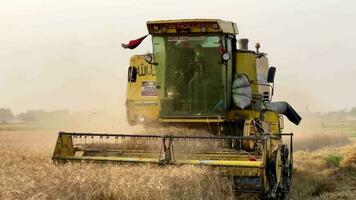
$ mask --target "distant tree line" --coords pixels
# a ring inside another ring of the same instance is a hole
[[[14,115],[10,109],[6,108],[0,108],[0,122],[7,122],[13,120],[15,116]]]
[[[63,121],[70,118],[71,116],[69,111],[67,110],[47,111],[41,109],[37,110],[29,110],[25,112],[20,113],[16,115],[15,116],[11,110],[12,109],[4,108],[0,108],[0,122],[4,123],[8,122],[19,121],[31,122],[36,121]]]
[[[48,111],[43,110],[41,109],[37,110],[29,110],[20,114],[16,115],[17,118],[23,121],[62,121],[69,118],[70,116],[70,112],[67,110]]]
[[[323,113],[306,113],[306,116],[310,118],[320,119],[331,120],[356,120],[356,107],[352,107],[351,109],[344,109],[335,111],[331,111]]]

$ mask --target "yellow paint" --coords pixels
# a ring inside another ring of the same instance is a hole
[[[142,95],[143,89],[143,84],[148,83],[156,83],[156,66],[150,64],[145,61],[143,55],[138,55],[131,57],[130,64],[131,67],[135,67],[138,70],[136,82],[127,82],[127,88],[126,99],[127,119],[128,121],[134,123],[143,118],[148,122],[157,121],[159,115],[159,111],[158,100],[157,96],[146,96]]]
[[[75,150],[73,146],[72,137],[73,136],[67,135],[63,135],[59,134],[59,136],[58,136],[55,148],[53,155],[53,157],[58,156],[72,156],[75,154]]]
[[[250,120],[259,119],[260,117],[260,112],[251,110],[232,110],[228,112],[226,116],[226,119],[233,120]]]
[[[224,122],[224,119],[193,119],[189,118],[183,119],[173,119],[165,118],[161,118],[160,117],[159,122],[172,122],[172,123],[176,122],[180,123],[178,122],[190,122],[194,123],[199,122],[211,123],[216,122]]]
[[[254,167],[259,168],[263,167],[263,163],[260,161],[248,161],[230,160],[178,160],[174,162],[178,164],[192,164],[207,165],[218,166],[237,167]]]
[[[243,51],[241,50],[237,51],[235,59],[236,64],[235,69],[237,74],[246,74],[250,82],[253,95],[254,94],[258,94],[259,92],[257,82],[257,76],[256,59],[256,55],[251,51]]]
[[[95,161],[99,161],[97,162],[103,161],[122,162],[135,162],[152,163],[158,163],[159,161],[158,159],[146,158],[137,158],[119,157],[109,157],[91,156],[57,156],[56,159],[61,160],[78,160]]]
[[[262,168],[264,164],[260,161],[247,161],[225,160],[177,160],[172,162],[172,164],[188,164],[199,165],[216,166],[237,167],[249,167]],[[141,158],[135,157],[137,158],[127,157],[113,157],[93,156],[56,156],[55,158],[59,160],[77,160],[96,161],[100,162],[101,161],[123,162],[134,162],[151,163],[155,163],[159,164],[160,163],[158,159],[148,158]]]

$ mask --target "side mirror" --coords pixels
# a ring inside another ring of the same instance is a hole
[[[136,82],[137,76],[137,68],[133,67],[130,66],[128,69],[128,82]]]
[[[268,71],[267,80],[267,82],[272,83],[274,82],[275,75],[276,71],[276,68],[274,67],[270,67]]]

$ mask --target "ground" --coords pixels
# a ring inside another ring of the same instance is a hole
[[[56,139],[56,125],[39,126],[34,124],[2,125],[0,128],[0,199],[231,199],[235,198],[229,180],[206,168],[193,166],[167,167],[160,167],[148,165],[124,165],[72,164],[57,166],[52,163],[51,156]],[[289,199],[356,199],[356,153],[355,130],[356,122],[313,122],[310,130],[296,130],[295,135],[294,173],[291,193],[287,195]],[[252,196],[239,198],[251,199]]]

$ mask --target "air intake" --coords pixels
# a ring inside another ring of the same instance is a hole
[[[250,41],[246,38],[243,38],[239,39],[239,49],[246,50],[248,50],[248,43]]]

